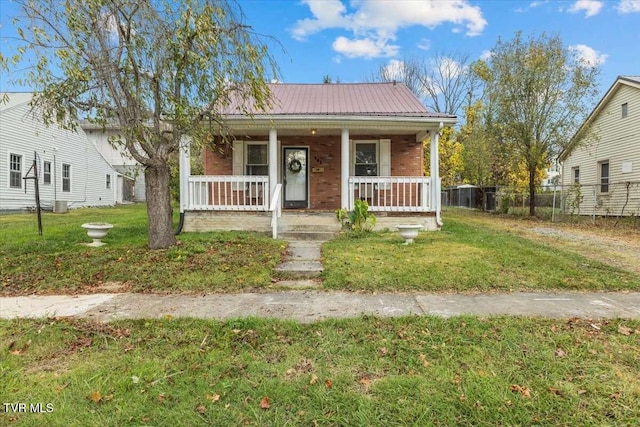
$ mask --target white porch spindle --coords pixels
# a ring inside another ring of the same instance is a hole
[[[342,129],[341,140],[341,207],[349,209],[350,208],[349,199],[349,172],[350,168],[349,149],[349,129]]]
[[[269,143],[268,147],[269,157],[268,173],[269,179],[269,194],[275,194],[275,187],[278,182],[278,164],[277,129],[272,127],[269,131]]]

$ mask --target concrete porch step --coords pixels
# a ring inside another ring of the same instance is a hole
[[[282,274],[287,279],[295,278],[298,279],[312,279],[320,276],[323,271],[323,267],[320,261],[322,240],[313,239],[311,240],[291,240],[288,249],[288,254],[284,262],[276,267],[276,271]]]
[[[288,231],[280,231],[277,238],[290,241],[327,241],[332,239],[336,237],[338,233],[331,231],[303,231],[292,230]]]

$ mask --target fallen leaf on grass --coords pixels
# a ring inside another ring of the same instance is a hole
[[[262,398],[260,402],[260,408],[263,409],[269,409],[270,407],[270,402],[269,398],[265,396],[265,397]]]
[[[332,381],[327,379],[326,381],[325,379],[325,386],[328,390],[329,389],[332,387]]]
[[[549,389],[548,389],[550,393],[560,396],[562,396],[562,392],[558,389],[554,387],[549,387]]]
[[[206,411],[206,409],[204,405],[199,405],[196,407],[196,411],[201,414],[204,414]]]
[[[420,354],[420,356],[419,357],[422,363],[425,368],[429,367],[430,364],[429,363],[426,359],[426,356],[424,354]]]
[[[89,400],[94,401],[92,402],[98,403],[102,400],[102,396],[100,392],[101,391],[94,391],[88,396]]]
[[[318,379],[317,375],[313,374],[312,374],[310,382],[310,384],[315,385],[317,383]]]
[[[213,402],[216,402],[220,400],[220,395],[216,393],[215,393],[212,395],[211,395],[207,393],[206,396],[207,399]]]
[[[511,385],[510,390],[514,393],[520,393],[523,397],[528,398],[532,397],[531,396],[529,388],[525,386],[525,387],[517,385]]]
[[[618,327],[618,332],[623,335],[628,336],[632,334],[633,332],[633,330],[621,324]]]
[[[559,349],[555,351],[554,355],[559,358],[565,357],[566,356],[566,352],[563,350],[561,349]]]

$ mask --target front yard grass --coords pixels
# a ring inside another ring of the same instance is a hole
[[[325,321],[308,325],[285,321],[252,319],[221,321],[176,319],[121,321],[105,324],[69,319],[48,319],[0,321],[0,393],[5,404],[0,409],[0,425],[24,426],[245,425],[352,425],[356,426],[455,425],[640,425],[640,359],[636,356],[640,343],[640,321],[571,319],[557,320],[510,317],[460,317],[445,319],[432,317],[380,318],[363,317],[355,319]],[[8,404],[25,403],[27,411],[15,411]]]
[[[270,285],[273,272],[285,251],[286,243],[252,233],[236,232],[196,233],[183,233],[178,236],[179,244],[167,250],[149,251],[147,247],[148,242],[146,204],[108,208],[95,208],[72,210],[66,214],[43,213],[44,235],[38,236],[35,214],[0,215],[0,294],[82,293],[108,291],[157,292],[222,292],[260,289]],[[98,248],[85,247],[81,242],[91,242],[81,224],[86,222],[108,222],[114,225],[103,242],[108,244]]]
[[[472,221],[463,213],[458,214],[454,211],[446,214],[443,229],[439,232],[421,232],[414,244],[406,246],[396,232],[373,233],[356,238],[343,237],[327,243],[323,246],[324,286],[330,289],[346,289],[356,291],[446,291],[490,292],[495,291],[575,290],[604,291],[640,289],[640,275],[610,266],[602,262],[589,259],[565,249],[558,244],[554,246],[538,243],[512,233],[508,230]],[[496,217],[492,221],[501,221]]]
[[[44,213],[44,235],[38,237],[35,214],[0,215],[0,295],[114,292],[120,291],[172,293],[265,291],[275,289],[276,267],[286,253],[286,243],[252,233],[235,232],[181,233],[178,245],[167,250],[151,251],[147,250],[147,222],[145,205],[73,210],[66,214]],[[441,232],[421,232],[413,245],[405,246],[396,232],[375,233],[361,238],[340,238],[323,244],[323,289],[373,292],[470,292],[558,290],[595,291],[640,290],[640,275],[577,254],[559,244],[546,244],[528,239],[499,225],[500,218],[483,216],[482,222],[467,213],[445,212],[445,224]],[[80,225],[86,222],[108,222],[115,225],[104,240],[108,244],[99,248],[86,247],[80,242],[91,242]]]

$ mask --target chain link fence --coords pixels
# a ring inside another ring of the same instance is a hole
[[[554,221],[569,221],[584,220],[590,218],[593,222],[597,218],[616,218],[628,217],[640,224],[640,181],[632,181],[601,185],[574,184],[565,186],[560,185],[540,187],[536,189],[535,199],[536,215]],[[444,206],[454,206],[472,208],[515,215],[528,215],[530,198],[528,189],[501,186],[481,188],[469,185],[445,188],[442,194],[442,202]]]

